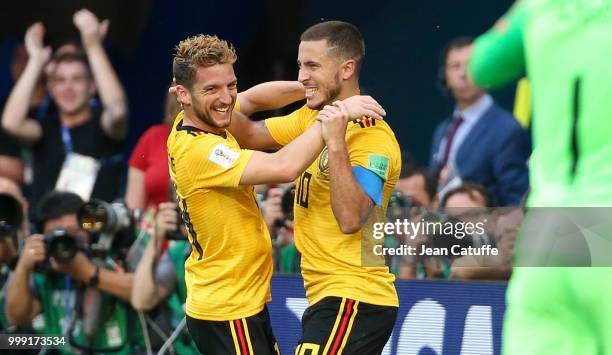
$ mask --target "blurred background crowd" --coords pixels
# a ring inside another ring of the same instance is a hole
[[[179,106],[169,91],[173,46],[186,36],[202,32],[217,34],[233,43],[239,55],[236,69],[241,91],[264,81],[297,79],[296,54],[300,32],[319,20],[341,19],[355,23],[364,34],[367,52],[361,85],[386,108],[389,121],[402,147],[403,165],[401,177],[388,209],[388,219],[490,219],[485,235],[471,236],[466,243],[496,245],[503,255],[491,261],[438,256],[423,258],[389,255],[386,262],[398,278],[508,279],[511,272],[511,253],[529,184],[527,162],[531,151],[528,103],[522,85],[491,94],[471,83],[466,71],[474,38],[463,35],[483,33],[510,5],[511,1],[418,2],[384,1],[369,9],[319,1],[172,2],[143,0],[132,2],[110,1],[65,1],[60,4],[34,1],[1,5],[5,18],[0,23],[0,113],[0,256],[2,285],[0,327],[6,331],[69,335],[72,352],[149,352],[163,348],[176,353],[196,352],[183,328],[185,292],[183,263],[191,250],[181,223],[168,174],[165,143]],[[258,186],[259,204],[273,239],[275,273],[299,273],[300,256],[293,242],[292,185]],[[384,245],[392,247],[405,243],[399,236],[387,235]],[[300,102],[283,110],[251,117],[256,120],[288,112]]]

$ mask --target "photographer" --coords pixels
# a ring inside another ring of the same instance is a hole
[[[187,331],[183,320],[185,316],[184,308],[186,293],[184,263],[191,252],[191,245],[186,239],[176,240],[170,246],[167,251],[160,255],[160,247],[171,231],[176,233],[179,220],[176,202],[166,202],[159,204],[156,216],[154,232],[151,236],[134,274],[134,285],[131,297],[131,304],[136,310],[148,312],[147,317],[155,316],[155,313],[161,313],[158,307],[163,307],[171,313],[169,321],[165,319],[166,323],[170,323],[170,329],[176,329],[175,341],[169,342],[178,354],[195,354],[199,353]],[[161,324],[159,328],[163,330],[165,324]]]
[[[17,260],[17,253],[18,239],[27,229],[27,222],[24,217],[26,215],[25,200],[18,185],[8,178],[0,177],[0,265],[14,267]]]
[[[387,211],[388,219],[393,222],[397,219],[408,218],[412,220],[419,220],[426,209],[430,209],[438,199],[436,193],[437,187],[436,182],[424,168],[418,167],[408,160],[408,153],[402,151],[402,167],[396,189],[391,197]],[[387,264],[398,278],[407,279],[412,279],[417,277],[417,270],[415,256],[395,256],[386,256]],[[385,239],[385,246],[397,247],[401,244],[402,240],[393,236],[387,236]]]
[[[275,272],[284,273],[300,273],[300,256],[295,246],[293,228],[293,203],[295,192],[295,185],[291,183],[278,186],[275,184],[270,184],[265,194],[266,198],[260,204],[261,211],[273,241],[274,263]]]
[[[63,334],[73,347],[92,352],[120,351],[131,354],[132,345],[128,333],[128,321],[130,309],[122,300],[129,300],[134,276],[125,272],[109,257],[95,262],[80,250],[62,262],[55,259],[60,256],[63,258],[72,238],[85,249],[90,245],[89,236],[80,225],[76,214],[84,203],[77,194],[53,191],[46,195],[40,202],[36,211],[39,228],[45,235],[35,234],[27,238],[14,273],[7,286],[6,315],[11,324],[20,325],[30,322],[41,313],[45,325],[40,331],[45,334]],[[67,346],[61,352],[72,353]],[[61,247],[57,241],[63,237]]]
[[[399,190],[404,197],[411,199],[413,205],[425,208],[431,208],[435,201],[437,186],[436,182],[424,168],[416,167],[408,162],[403,160],[402,164],[402,168],[397,185],[397,190]]]
[[[23,235],[27,229],[27,220],[24,218],[27,214],[25,201],[17,184],[5,177],[0,177],[0,289],[0,331],[7,331],[9,326],[6,318],[4,314],[4,305],[6,289],[5,285],[9,275],[10,271],[14,269],[18,255],[17,251],[18,245],[18,239]]]
[[[467,182],[447,192],[441,202],[441,208],[449,214],[465,220],[470,214],[472,219],[488,220],[488,232],[492,237],[491,243],[495,245],[499,251],[499,255],[495,256],[487,255],[469,255],[456,258],[452,261],[451,267],[450,278],[461,279],[507,280],[510,276],[512,267],[511,258],[519,225],[523,218],[523,214],[520,208],[499,208],[482,213],[490,204],[490,200],[485,188],[480,185]]]

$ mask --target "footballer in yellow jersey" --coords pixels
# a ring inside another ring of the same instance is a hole
[[[398,303],[393,276],[382,260],[371,260],[373,250],[364,246],[373,246],[374,240],[368,232],[375,217],[380,217],[397,182],[401,168],[400,148],[390,127],[384,122],[375,121],[370,118],[361,118],[348,124],[345,140],[332,141],[327,138],[324,126],[323,134],[327,146],[315,163],[304,172],[299,180],[294,207],[296,244],[302,255],[302,271],[310,306],[302,317],[303,335],[295,351],[299,355],[311,352],[321,354],[381,354],[391,334],[397,317]],[[336,100],[359,94],[358,74],[365,51],[365,45],[358,29],[349,23],[329,20],[312,26],[302,34],[298,54],[299,73],[298,80],[306,87],[307,109],[325,109],[327,104],[337,105]],[[281,128],[271,120],[265,124],[272,136],[284,142],[291,135],[290,130]]]
[[[376,215],[382,217],[389,198],[397,182],[401,167],[400,148],[392,131],[386,123],[367,117],[359,117],[340,130],[337,126],[322,124],[322,133],[327,147],[296,181],[296,193],[294,207],[296,245],[302,256],[302,269],[309,306],[302,318],[302,337],[295,351],[297,355],[308,354],[380,354],[389,338],[397,317],[398,299],[394,284],[395,279],[381,257],[364,263],[364,244],[375,242],[366,231]],[[264,129],[250,122],[240,122],[237,138],[241,145],[260,148],[272,148],[288,144],[319,120],[340,110],[350,117],[355,118],[346,107],[359,96],[358,74],[366,48],[358,28],[348,23],[339,21],[328,21],[312,26],[303,33],[298,51],[299,81],[304,85],[307,101],[305,106],[289,115],[266,120]],[[343,136],[338,141],[331,132],[341,132]]]
[[[296,195],[294,207],[295,239],[296,245],[302,256],[301,268],[309,304],[312,305],[329,296],[346,297],[373,304],[398,307],[398,299],[393,283],[395,279],[386,267],[363,267],[361,254],[362,230],[352,233],[343,233],[332,211],[330,191],[329,151],[326,147],[316,160],[300,177],[296,182]],[[381,193],[377,194],[374,201],[378,206],[386,206],[399,177],[401,166],[401,158],[399,146],[393,132],[386,122],[365,117],[349,122],[346,134],[346,140],[349,152],[351,166],[370,170],[384,182]],[[297,137],[315,121],[318,112],[305,106],[287,116],[272,118],[265,121],[266,126],[276,141],[283,145]],[[380,263],[384,264],[384,258],[381,254]]]
[[[312,163],[323,148],[323,125],[338,127],[337,122],[346,125],[348,115],[328,113],[291,143],[274,153],[266,153],[241,149],[233,135],[226,130],[230,126],[237,95],[237,80],[232,66],[237,57],[232,47],[215,36],[198,35],[180,42],[176,49],[173,65],[177,99],[185,109],[176,118],[167,142],[170,175],[176,187],[177,198],[192,247],[192,252],[185,264],[187,293],[186,308],[188,329],[200,351],[207,354],[277,354],[278,349],[270,324],[270,319],[265,305],[270,299],[270,279],[272,271],[271,240],[256,202],[253,184],[287,182],[295,179]],[[326,136],[342,140],[345,128],[330,135],[328,128]],[[360,112],[370,112],[362,107]]]
[[[270,236],[258,208],[253,186],[239,184],[240,180],[253,151],[242,150],[231,134],[219,135],[190,126],[184,126],[182,111],[176,118],[174,129],[168,139],[170,174],[177,187],[178,201],[192,242],[193,252],[185,263],[187,288],[186,313],[192,318],[212,320],[222,320],[248,317],[261,311],[264,304],[271,299],[269,287],[261,287],[269,284],[272,272]],[[226,221],[235,223],[210,223],[213,221]]]

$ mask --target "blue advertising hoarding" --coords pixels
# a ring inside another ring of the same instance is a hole
[[[396,285],[400,302],[397,322],[390,340],[384,350],[382,355],[400,355],[500,354],[502,321],[505,309],[505,298],[506,284],[494,282],[421,281],[413,280],[409,281],[397,280]],[[272,278],[272,302],[268,305],[271,315],[274,332],[283,354],[291,354],[301,335],[300,319],[302,314],[308,305],[305,296],[302,277],[277,275]]]

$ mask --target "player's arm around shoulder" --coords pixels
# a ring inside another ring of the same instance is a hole
[[[292,141],[308,130],[311,116],[317,112],[309,109],[305,105],[302,108],[298,109],[287,115],[268,118],[263,121],[253,122],[241,112],[234,111],[229,131],[234,135],[242,148],[257,150],[268,151],[278,150],[282,147],[287,145]]]
[[[347,122],[351,117],[356,117],[365,113],[381,118],[385,113],[381,106],[369,96],[356,96],[349,100],[345,107],[345,112],[338,111],[334,112],[330,108],[317,112],[316,120],[305,130],[304,124],[311,111],[306,106],[285,117],[274,118],[266,121],[267,126],[277,142],[286,145],[281,149],[274,153],[253,152],[251,158],[242,176],[240,184],[247,185],[293,181],[312,164],[323,148],[325,136],[322,127],[322,121],[327,127],[328,136],[340,137],[339,139],[344,142]]]
[[[304,89],[302,84],[296,81],[273,81],[260,84],[238,94],[237,103],[234,109],[232,120],[229,130],[236,138],[241,147],[256,150],[276,150],[286,144],[281,143],[270,131],[263,121],[253,121],[248,117],[255,112],[273,110],[281,108],[304,98]]]
[[[321,123],[315,122],[309,129],[287,145],[278,151],[273,153],[269,153],[254,151],[242,175],[240,182],[241,185],[251,185],[271,183],[281,183],[290,182],[296,179],[316,158],[323,148],[323,141],[321,137]]]
[[[238,94],[238,100],[240,104],[239,111],[248,117],[255,112],[273,110],[278,109],[300,100],[304,99],[304,87],[299,81],[272,81],[256,85]]]
[[[275,150],[280,148],[281,146],[273,137],[266,126],[262,121],[252,121],[240,111],[233,110],[230,127],[228,129],[236,139],[242,148],[257,150]]]

